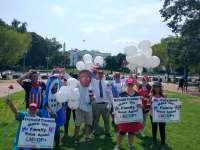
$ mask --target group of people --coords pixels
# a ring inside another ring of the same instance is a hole
[[[73,118],[75,126],[74,131],[74,144],[79,144],[80,136],[80,128],[83,123],[85,126],[84,132],[85,136],[85,142],[92,142],[91,135],[92,133],[96,138],[101,134],[99,128],[100,117],[102,116],[104,124],[104,134],[106,138],[111,138],[110,119],[112,119],[112,124],[118,134],[116,144],[114,150],[120,150],[123,139],[126,134],[128,135],[128,145],[130,150],[134,150],[134,134],[139,133],[144,137],[144,130],[146,118],[150,114],[152,129],[152,147],[157,143],[157,130],[159,126],[162,147],[164,150],[165,142],[165,123],[154,123],[152,117],[152,110],[151,106],[153,98],[161,99],[164,97],[162,89],[162,85],[158,80],[151,85],[150,86],[148,76],[144,76],[141,82],[138,81],[135,76],[131,75],[126,79],[121,79],[119,71],[114,73],[114,80],[110,81],[105,80],[103,68],[98,67],[92,72],[88,70],[83,70],[79,72],[78,84],[77,88],[79,89],[80,97],[79,107],[75,110],[70,109],[67,103],[68,102],[61,104],[56,101],[56,94],[59,90],[61,86],[67,85],[67,80],[71,77],[67,74],[59,75],[52,74],[49,78],[46,84],[39,80],[39,76],[38,72],[32,70],[20,77],[17,81],[25,90],[25,106],[28,112],[21,112],[17,110],[11,99],[7,98],[7,104],[15,115],[16,119],[21,123],[25,116],[29,116],[36,117],[55,118],[56,126],[55,136],[54,139],[56,148],[60,146],[60,127],[64,125],[64,136],[68,136],[68,130],[71,113],[73,113]],[[134,97],[137,96],[142,96],[142,103],[137,105],[143,110],[143,122],[134,122],[115,124],[114,117],[116,115],[113,110],[112,99],[120,97]],[[21,148],[17,147],[20,125],[15,140],[14,150],[28,149],[30,148]]]
[[[178,92],[180,88],[183,94],[185,91],[187,94],[188,88],[188,81],[187,77],[182,77],[179,79],[177,91]]]

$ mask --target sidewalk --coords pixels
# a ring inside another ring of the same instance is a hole
[[[178,87],[178,85],[177,84],[169,83],[163,83],[164,90],[171,91],[171,92],[175,92],[182,93],[182,91],[180,88],[179,91],[177,91]],[[188,89],[187,93],[183,92],[186,94],[189,94],[195,96],[199,96],[200,98],[200,93],[196,87],[188,87]]]
[[[13,81],[10,82],[0,83],[0,97],[3,97],[7,95],[8,93],[8,87],[9,85],[13,85],[14,89],[9,91],[11,92],[9,93],[13,93],[18,92],[22,90],[22,88],[17,82]]]

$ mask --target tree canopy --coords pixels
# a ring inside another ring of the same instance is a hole
[[[18,32],[14,29],[9,27],[6,23],[1,20],[0,21],[0,44],[1,42],[0,49],[0,69],[2,69],[10,65],[14,65],[15,64],[22,58],[29,48],[31,43],[31,37],[29,33],[24,33]]]

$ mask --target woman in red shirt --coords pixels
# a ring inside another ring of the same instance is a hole
[[[124,136],[127,132],[128,134],[128,142],[130,150],[135,150],[134,146],[133,148],[133,143],[134,135],[135,133],[140,131],[143,127],[143,125],[141,123],[137,122],[132,122],[130,123],[121,123],[117,125],[118,133],[119,133],[117,139],[117,143],[114,150],[119,150]],[[127,83],[127,87],[126,91],[123,92],[118,96],[123,97],[132,97],[139,96],[139,94],[135,91],[133,87],[135,83],[135,82],[132,78],[128,78],[126,82]],[[142,107],[141,104],[140,107]]]

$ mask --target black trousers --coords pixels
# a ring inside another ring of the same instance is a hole
[[[150,116],[152,126],[152,130],[153,142],[157,142],[157,130],[159,125],[159,129],[161,141],[162,146],[163,145],[165,145],[166,134],[165,133],[165,128],[166,124],[164,123],[154,123],[153,120],[152,116]]]
[[[71,112],[72,111],[73,113],[73,119],[75,123],[75,110],[72,110],[70,108],[66,105],[65,109],[66,108],[65,110],[66,114],[66,122],[64,126],[65,130],[65,134],[68,135],[68,129],[70,120]]]

